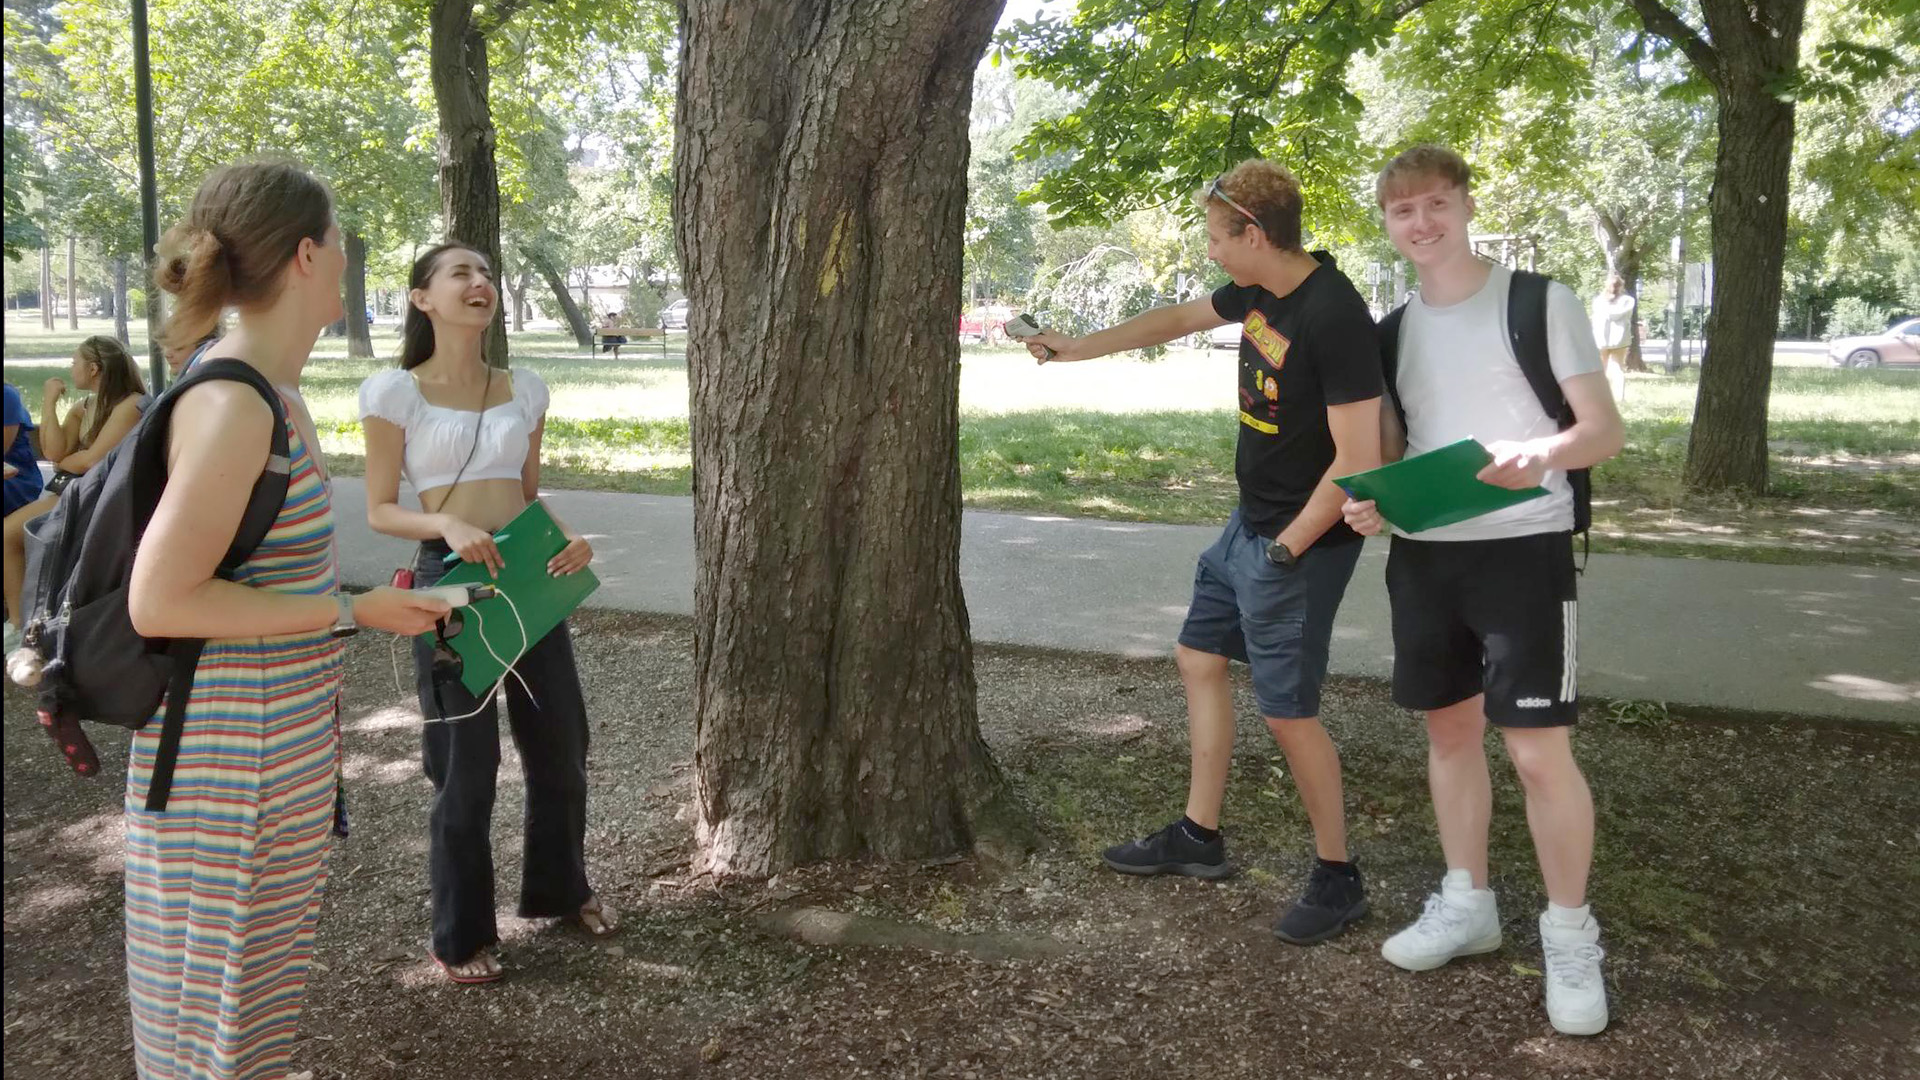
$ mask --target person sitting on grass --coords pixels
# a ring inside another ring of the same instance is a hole
[[[92,392],[90,397],[59,414],[60,403],[68,392],[68,384],[56,376],[44,382],[42,417],[39,427],[42,453],[57,469],[40,496],[7,514],[4,520],[4,596],[9,622],[7,652],[14,646],[13,636],[25,615],[20,611],[25,579],[25,530],[28,522],[52,510],[65,486],[103,459],[123,437],[133,430],[147,401],[145,385],[129,352],[113,337],[95,335],[84,340],[73,355],[70,372],[74,390]]]

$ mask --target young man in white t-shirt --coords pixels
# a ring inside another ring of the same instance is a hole
[[[1479,479],[1514,490],[1543,485],[1551,494],[1469,520],[1409,535],[1395,530],[1387,573],[1395,650],[1393,693],[1399,705],[1425,711],[1429,740],[1429,780],[1448,873],[1416,922],[1384,943],[1383,956],[1409,971],[1437,968],[1454,957],[1495,951],[1501,943],[1500,921],[1488,879],[1488,837],[1492,800],[1483,737],[1488,720],[1498,726],[1525,791],[1527,816],[1550,903],[1540,920],[1549,1020],[1563,1034],[1595,1034],[1608,1023],[1598,930],[1584,896],[1593,851],[1594,813],[1590,792],[1572,754],[1577,628],[1572,549],[1573,499],[1566,473],[1611,458],[1622,446],[1622,426],[1602,370],[1583,303],[1565,286],[1551,282],[1546,293],[1547,345],[1552,371],[1576,421],[1562,431],[1537,398],[1509,344],[1506,315],[1512,271],[1477,258],[1469,243],[1470,171],[1459,154],[1422,145],[1393,158],[1377,179],[1377,195],[1391,242],[1415,266],[1420,286],[1401,317],[1396,384],[1388,387],[1405,411],[1404,433],[1395,409],[1383,409],[1383,457],[1420,454],[1470,436],[1482,441],[1494,457]],[[1342,510],[1354,531],[1371,535],[1389,527],[1371,501],[1349,501]]]

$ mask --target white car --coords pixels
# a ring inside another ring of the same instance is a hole
[[[662,329],[686,329],[689,306],[689,300],[684,297],[673,302],[659,311],[659,324]]]
[[[1243,336],[1243,325],[1238,322],[1231,322],[1221,326],[1214,328],[1208,332],[1209,344],[1214,348],[1237,348]]]
[[[1885,365],[1920,366],[1920,319],[1909,319],[1894,325],[1882,333],[1838,338],[1830,343],[1828,353],[1831,363],[1840,367],[1868,368]]]

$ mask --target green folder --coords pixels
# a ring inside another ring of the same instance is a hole
[[[1417,533],[1469,519],[1550,494],[1542,487],[1517,490],[1488,485],[1475,477],[1493,458],[1479,441],[1469,438],[1426,453],[1333,481],[1357,500],[1374,500],[1383,519],[1406,533]]]
[[[505,672],[505,666],[553,629],[600,586],[590,567],[560,578],[549,574],[546,563],[569,543],[543,505],[536,500],[494,535],[505,564],[497,578],[490,577],[484,564],[460,562],[438,584],[486,583],[496,587],[501,595],[459,609],[462,627],[447,640],[463,662],[462,685],[477,697],[484,694]],[[434,639],[431,631],[423,637]]]

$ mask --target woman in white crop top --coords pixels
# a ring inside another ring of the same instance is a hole
[[[445,574],[454,555],[497,571],[504,563],[492,536],[537,498],[547,387],[534,372],[493,370],[483,360],[482,343],[499,301],[486,256],[460,244],[441,244],[424,253],[413,266],[398,368],[371,376],[359,390],[365,434],[368,522],[376,531],[420,542],[412,584],[425,589]],[[414,647],[426,773],[436,789],[429,818],[429,869],[432,915],[431,955],[454,983],[494,982],[505,973],[491,952],[497,941],[490,825],[499,757],[498,707],[492,694],[484,704],[465,689],[445,653],[436,663],[434,643],[420,637]],[[613,931],[616,916],[589,888],[584,865],[587,718],[567,625],[564,621],[516,660],[505,688],[509,726],[522,760],[527,800],[523,883],[517,910],[522,917],[570,918],[596,937]],[[546,565],[549,573],[563,576],[586,568],[593,554],[586,540],[561,522],[568,544]],[[399,489],[403,474],[418,494],[419,509],[402,506]]]

